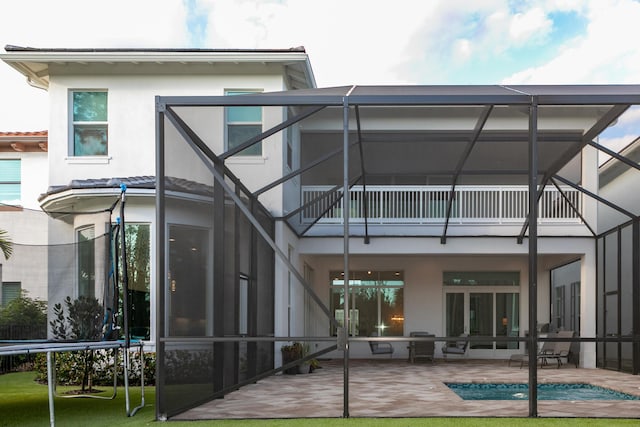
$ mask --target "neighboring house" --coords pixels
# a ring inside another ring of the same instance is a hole
[[[93,212],[109,206],[119,195],[121,182],[127,185],[126,219],[137,250],[133,328],[159,348],[161,372],[177,359],[166,356],[173,349],[197,352],[184,337],[202,337],[198,350],[210,357],[213,348],[225,355],[211,360],[211,372],[198,372],[218,392],[280,365],[280,341],[274,344],[268,338],[318,337],[311,350],[321,350],[344,331],[345,300],[349,300],[350,335],[357,338],[348,348],[352,357],[370,357],[367,336],[408,336],[411,331],[428,331],[438,336],[521,337],[547,323],[593,338],[598,331],[598,252],[593,233],[598,223],[598,203],[572,186],[574,182],[592,193],[598,193],[598,161],[596,148],[584,145],[625,111],[617,102],[599,103],[623,95],[611,88],[504,86],[424,87],[349,87],[317,89],[307,54],[302,48],[284,50],[38,49],[7,46],[0,58],[49,92],[50,112],[48,189],[38,201],[47,212]],[[535,136],[539,139],[539,173],[561,174],[568,182],[548,186],[540,195],[535,256],[531,256],[524,222],[528,212],[528,142],[531,137],[528,91],[558,104],[541,105]],[[104,270],[104,248],[88,247],[78,253],[77,274],[63,286],[49,287],[49,305],[67,296],[100,295]],[[49,225],[50,236],[69,236],[78,243],[103,233],[115,218],[97,214],[62,217]],[[502,359],[525,350],[522,342],[478,340],[469,346],[468,357]],[[159,391],[160,417],[169,416],[204,398],[201,394],[185,397]],[[579,351],[580,364],[590,369],[602,364],[596,343],[582,342]],[[212,337],[264,337],[262,342],[207,344]],[[178,385],[187,367],[180,365],[165,382]],[[534,290],[537,325],[530,325],[530,288]],[[349,256],[350,294],[344,295],[345,255]],[[406,342],[394,342],[394,357],[407,357]],[[340,195],[345,184],[350,190],[347,204]],[[345,161],[340,150],[345,144],[351,157]],[[640,100],[636,86],[624,90]],[[214,177],[225,174],[227,189]],[[327,355],[340,358],[343,353],[334,349]],[[529,277],[533,257],[537,270]]]
[[[2,285],[0,291],[0,304],[5,305],[20,294],[21,290],[27,291],[29,297],[47,301],[47,258],[46,247],[48,240],[48,218],[41,210],[37,199],[47,184],[48,157],[48,131],[35,132],[0,132],[0,229],[7,231],[9,239],[13,242],[14,255],[7,260],[0,258],[0,281]],[[34,268],[35,264],[42,268]]]

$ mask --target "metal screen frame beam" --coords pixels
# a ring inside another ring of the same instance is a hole
[[[552,177],[571,187],[579,191],[615,210],[627,216],[631,219],[637,218],[638,216],[632,213],[602,197],[594,193],[589,191],[565,178],[558,175],[555,175]]]
[[[594,237],[596,237],[596,233],[593,229],[588,223],[579,210],[569,198],[559,185],[558,185],[556,181],[552,176],[551,181],[563,198],[569,205],[571,208],[578,216],[584,224],[587,227]]]
[[[301,174],[311,169],[329,159],[339,154],[343,151],[343,147],[339,147],[341,148],[336,149],[317,159],[303,167],[291,172],[291,173],[285,175],[281,178],[255,191],[253,194],[256,197],[265,192],[287,181],[292,178]]]
[[[487,105],[483,110],[475,125],[471,139],[467,144],[463,153],[457,164],[454,174],[447,204],[447,208],[445,222],[441,239],[441,244],[446,244],[447,232],[453,204],[453,199],[455,195],[455,190],[459,177],[464,166],[477,142],[480,135],[494,107],[493,105]]]
[[[588,142],[588,146],[589,145],[620,161],[637,170],[640,170],[640,165],[627,157],[622,155],[621,154],[611,150],[604,146],[599,144],[592,140]]]
[[[589,144],[592,140],[609,126],[631,106],[630,104],[618,104],[610,108],[608,112],[599,119],[584,135],[580,143],[578,143],[571,149],[566,150],[564,154],[558,158],[546,172],[542,180],[537,199],[541,197],[543,191],[551,177],[556,176],[559,171],[574,157],[579,154],[584,147]],[[524,223],[517,240],[519,244],[523,242],[524,236],[529,225],[529,218],[527,218]]]
[[[203,160],[208,160],[204,164],[208,167],[214,178],[224,191],[234,202],[265,241],[276,253],[280,259],[305,289],[323,312],[326,314],[333,326],[338,327],[338,322],[302,275],[288,259],[287,255],[278,247],[276,243],[238,196],[225,180],[225,176],[233,174],[229,171],[220,172],[215,166],[221,163],[215,154],[210,149],[168,105],[165,111],[165,115],[188,144],[193,148],[195,153]],[[262,208],[269,216],[271,216],[266,209]],[[260,201],[256,202],[261,206]]]
[[[370,243],[370,238],[368,232],[368,194],[366,188],[366,172],[364,160],[364,151],[363,146],[361,124],[359,111],[359,107],[357,105],[355,109],[357,129],[357,142],[359,149],[361,170],[363,186],[363,202],[364,226],[365,232],[364,241],[365,245]]]
[[[223,161],[232,156],[246,149],[292,125],[318,112],[325,108],[325,106],[319,106],[317,107],[310,108],[262,133],[253,137],[241,144],[233,148],[218,156],[218,158]]]

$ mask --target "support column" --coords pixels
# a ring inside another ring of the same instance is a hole
[[[343,417],[348,419],[349,415],[349,346],[350,324],[350,315],[349,280],[350,276],[349,269],[349,217],[350,209],[349,176],[349,111],[348,98],[345,97],[343,103],[343,196],[342,200],[343,206],[343,231],[344,255],[344,324],[346,343],[344,347],[343,380],[344,384],[343,399]]]
[[[597,270],[596,266],[597,260],[595,244],[586,251],[581,261],[580,288],[580,329],[579,333],[581,337],[595,337],[597,333],[597,325],[596,321],[597,303],[598,298],[602,298],[602,295],[597,295]],[[586,368],[596,368],[596,342],[582,342],[580,345],[580,366]],[[597,243],[596,239],[593,243]]]
[[[640,373],[640,219],[634,218],[632,226],[632,270],[632,288],[633,310],[632,316],[633,326],[633,340],[632,347],[633,351],[632,372],[635,376]]]
[[[537,254],[538,250],[537,241],[537,231],[538,209],[537,204],[538,158],[537,135],[537,118],[538,112],[537,97],[532,97],[529,115],[529,144],[528,148],[529,166],[528,196],[529,202],[529,284],[529,363],[529,417],[537,417],[537,350],[538,346],[537,327]]]

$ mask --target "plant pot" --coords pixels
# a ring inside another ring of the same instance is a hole
[[[306,362],[303,363],[297,366],[299,374],[306,374],[311,373],[311,367],[310,363]]]

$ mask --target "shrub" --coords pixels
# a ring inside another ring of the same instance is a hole
[[[46,338],[47,304],[42,301],[28,297],[26,291],[22,290],[19,297],[6,304],[5,308],[0,308],[0,339],[42,339]]]
[[[84,351],[55,353],[56,363],[56,377],[58,385],[81,385],[83,381],[85,361]],[[112,350],[93,350],[92,368],[92,385],[108,386],[113,384],[113,367],[114,359]],[[144,380],[146,385],[155,384],[155,353],[144,352]],[[132,352],[130,359],[129,385],[140,385],[140,364],[138,352]],[[36,382],[47,383],[47,373],[46,356],[43,352],[36,356],[34,368],[36,372]],[[122,357],[122,351],[117,351],[117,367],[118,385],[123,385],[124,381]]]

